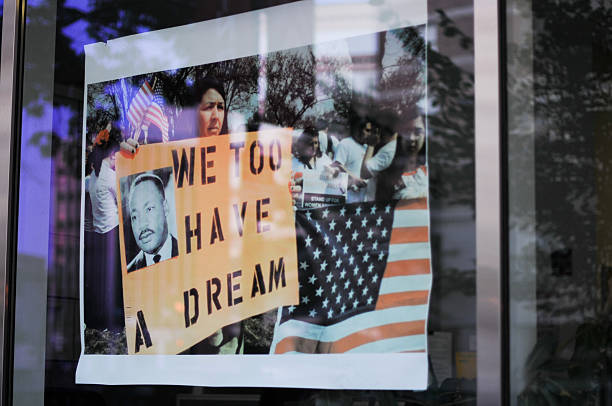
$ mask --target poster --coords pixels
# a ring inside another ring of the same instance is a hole
[[[81,354],[76,376],[76,383],[297,387],[424,390],[427,386],[427,320],[431,282],[427,155],[426,2],[414,0],[357,5],[345,4],[324,5],[306,1],[86,46],[86,83],[84,107],[81,266]],[[356,7],[367,17],[358,24],[347,20],[340,25],[332,20]],[[198,46],[204,37],[210,39],[209,47]],[[362,374],[364,364],[372,374]]]

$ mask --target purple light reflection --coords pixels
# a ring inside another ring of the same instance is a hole
[[[42,102],[42,114],[38,115],[31,114],[25,108],[22,113],[22,130],[19,190],[18,239],[18,253],[47,259],[49,235],[48,230],[51,196],[52,159],[42,151],[41,145],[50,147],[51,140],[49,131],[53,117],[53,111],[51,105],[47,102]],[[45,134],[37,141],[40,133]]]

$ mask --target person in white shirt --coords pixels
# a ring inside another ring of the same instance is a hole
[[[319,131],[319,139],[320,149],[324,155],[328,156],[331,159],[333,159],[337,150],[338,145],[340,141],[339,141],[337,137],[333,135],[326,131]]]
[[[293,157],[292,160],[292,168],[293,172],[302,172],[306,171],[318,174],[324,171],[325,167],[331,165],[332,161],[327,155],[322,153],[319,140],[319,132],[313,127],[306,127],[295,140]]]
[[[362,120],[354,119],[352,123],[352,136],[342,139],[338,145],[334,160],[334,164],[339,170],[347,172],[349,176],[349,185],[347,195],[347,203],[363,202],[366,198],[366,193],[367,181],[361,178],[360,174],[363,161],[366,151],[366,145],[364,145],[365,140],[370,138],[373,132],[377,130],[372,121],[368,119]]]
[[[88,328],[106,329],[116,331],[123,329],[123,302],[119,248],[118,216],[115,167],[115,153],[119,151],[119,142],[121,138],[119,130],[108,124],[106,128],[98,133],[88,159],[91,164],[92,172],[87,186],[91,203],[93,233],[87,233],[85,244],[85,322]]]
[[[116,183],[115,162],[114,153],[102,160],[99,167],[91,174],[89,184],[89,192],[92,204],[93,220],[93,227],[95,232],[99,234],[103,234],[108,232],[118,226],[118,217],[117,200]]]

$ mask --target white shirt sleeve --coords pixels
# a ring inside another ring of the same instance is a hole
[[[376,174],[382,171],[388,167],[391,163],[394,157],[396,150],[396,140],[393,140],[385,145],[371,158],[366,162],[366,167],[372,174]]]
[[[349,155],[348,144],[345,142],[341,141],[338,146],[334,159],[334,161],[336,161],[343,165],[346,165],[348,160]]]

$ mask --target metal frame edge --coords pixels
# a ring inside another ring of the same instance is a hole
[[[504,309],[502,286],[503,242],[502,195],[502,172],[501,155],[502,147],[500,65],[500,4],[494,0],[474,0],[475,97],[475,159],[476,191],[476,273],[477,299],[477,401],[479,405],[501,405],[505,403],[504,395],[502,310]]]
[[[21,72],[20,54],[19,50],[23,17],[24,0],[4,0],[3,9],[1,52],[0,61],[0,115],[0,285],[0,300],[2,304],[0,311],[0,387],[0,406],[12,404],[13,337],[14,307],[14,292],[13,279],[16,247],[15,226],[17,212],[15,202],[19,173],[14,170],[15,160],[18,156],[15,149],[18,144],[16,138],[20,123],[19,104],[18,100]]]

